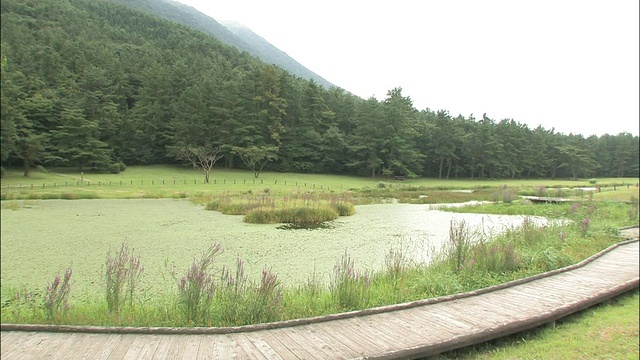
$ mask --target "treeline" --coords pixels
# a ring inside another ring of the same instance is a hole
[[[23,166],[26,174],[33,165],[76,167],[83,170],[120,171],[124,165],[174,163],[189,160],[200,166],[248,167],[256,172],[264,169],[287,172],[343,173],[370,176],[409,175],[447,178],[598,177],[639,176],[639,138],[628,133],[586,137],[576,134],[564,134],[540,127],[533,129],[514,120],[452,116],[445,110],[416,109],[401,88],[390,89],[385,100],[359,98],[340,88],[325,89],[315,82],[298,78],[195,30],[139,12],[124,5],[95,0],[1,0],[2,31],[1,146],[2,166]]]

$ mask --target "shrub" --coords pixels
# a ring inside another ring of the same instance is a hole
[[[588,181],[590,185],[591,184],[595,184],[597,183],[597,179],[593,178]]]
[[[515,199],[516,198],[515,193],[511,190],[506,190],[506,189],[502,191],[502,201],[505,203],[512,203]]]
[[[347,203],[339,203],[335,205],[335,209],[338,213],[339,216],[350,216],[354,214],[355,214],[355,208],[353,204],[349,202]]]
[[[108,172],[114,174],[119,174],[121,171],[120,167],[118,163],[113,163],[108,166]]]
[[[547,195],[547,190],[545,186],[539,186],[541,187],[537,187],[535,191],[535,195],[539,197],[543,197]]]
[[[377,186],[379,188],[386,188],[386,184],[383,182],[379,182]]]

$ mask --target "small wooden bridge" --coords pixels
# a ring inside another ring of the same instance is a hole
[[[1,324],[1,359],[215,359],[343,359],[362,358],[391,359],[424,357],[502,337],[548,323],[636,288],[639,284],[639,256],[638,229],[631,229],[629,240],[615,245],[575,265],[524,279],[468,293],[328,316],[266,324],[225,328],[114,328]]]

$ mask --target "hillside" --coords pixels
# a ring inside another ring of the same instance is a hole
[[[127,165],[187,163],[191,166],[245,168],[287,172],[349,174],[391,178],[395,175],[449,178],[576,178],[638,176],[639,138],[627,133],[586,138],[575,134],[567,135],[540,127],[532,129],[513,120],[452,116],[445,110],[418,110],[399,87],[389,90],[385,100],[359,98],[337,87],[327,89],[316,82],[302,78],[241,51],[208,34],[114,1],[80,0],[49,1],[31,0],[1,0],[2,59],[1,98],[1,161],[3,167],[23,166],[26,175],[33,166],[74,167],[82,171],[120,172]],[[159,0],[147,0],[148,5]]]
[[[335,86],[319,75],[308,69],[255,33],[241,24],[222,24],[192,7],[172,0],[109,0],[117,3],[121,3],[149,13],[162,18],[180,23],[213,36],[223,42],[260,59],[266,63],[275,65],[296,76],[309,80],[313,80],[326,88]]]

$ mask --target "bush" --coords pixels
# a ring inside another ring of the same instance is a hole
[[[338,212],[339,216],[350,216],[354,214],[355,214],[355,208],[353,204],[351,203],[340,203],[335,205],[335,210]]]
[[[121,171],[120,167],[118,163],[114,163],[108,166],[108,172],[114,174],[119,174]]]
[[[591,183],[592,185],[597,183],[597,179],[593,178],[588,181],[590,185]]]
[[[379,182],[377,186],[379,188],[386,188],[386,184],[383,182]]]

